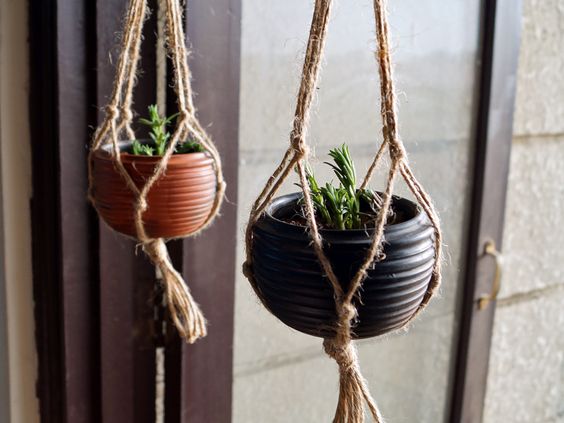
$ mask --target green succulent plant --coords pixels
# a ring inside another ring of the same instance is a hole
[[[333,170],[339,181],[339,185],[335,186],[330,182],[321,187],[315,177],[311,165],[306,167],[307,179],[316,213],[323,226],[327,228],[344,230],[349,229],[364,229],[366,219],[362,219],[374,214],[362,211],[361,204],[365,203],[375,212],[381,205],[380,195],[369,189],[356,189],[357,181],[355,167],[347,145],[344,144],[340,147],[330,150],[329,154],[334,163],[326,162]]]
[[[170,140],[171,134],[167,131],[167,127],[173,120],[177,118],[178,113],[168,117],[164,116],[160,116],[157,105],[151,105],[148,107],[149,119],[144,118],[138,119],[140,123],[150,128],[149,135],[153,142],[153,145],[143,144],[139,140],[135,140],[132,145],[131,153],[135,155],[155,156],[163,156]],[[200,144],[192,139],[184,142],[178,143],[173,154],[185,154],[206,151]]]

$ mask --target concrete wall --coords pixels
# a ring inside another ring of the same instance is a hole
[[[7,317],[7,331],[8,343],[0,345],[7,350],[9,369],[9,395],[11,422],[33,423],[39,421],[37,400],[35,396],[35,383],[37,375],[37,364],[34,334],[31,257],[31,236],[29,202],[31,197],[31,160],[28,121],[28,75],[27,12],[27,2],[18,0],[1,0],[0,5],[0,122],[2,202],[4,223],[4,268],[0,269],[3,273],[4,285],[0,289],[4,289],[6,304],[1,304]]]
[[[510,421],[516,423],[564,423],[564,231],[562,227],[564,196],[564,0],[525,0],[522,48],[520,58],[513,148],[503,251],[505,272],[495,322],[484,422],[491,423]]]
[[[445,279],[441,295],[408,333],[359,343],[362,368],[381,407],[390,421],[439,423],[447,409],[453,342],[456,332],[455,307],[463,262],[468,194],[474,84],[479,25],[479,1],[455,0],[402,0],[391,2],[394,55],[400,98],[401,128],[414,170],[434,198],[444,223],[448,246]],[[251,203],[281,158],[287,145],[313,2],[300,0],[277,1],[243,0],[240,145],[240,193],[238,197],[240,237],[238,244],[239,263],[243,261],[242,233]],[[236,295],[234,423],[317,423],[331,420],[338,392],[337,367],[322,351],[321,340],[303,335],[284,326],[261,306],[243,276],[239,274]],[[315,152],[314,165],[322,179],[330,177],[323,162],[330,148],[346,142],[350,145],[360,173],[366,169],[381,139],[380,130],[377,68],[374,58],[374,26],[371,0],[337,1],[331,23],[323,72],[314,109],[310,140]],[[284,186],[284,191],[296,190],[294,177]],[[381,188],[381,179],[375,178],[373,188]],[[398,183],[398,190],[405,193],[405,187]]]

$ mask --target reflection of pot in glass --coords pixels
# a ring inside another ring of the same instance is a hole
[[[253,228],[252,261],[254,276],[261,295],[271,312],[292,328],[311,335],[328,338],[334,335],[334,326],[337,320],[333,287],[323,272],[313,249],[307,227],[297,224],[292,217],[299,213],[300,194],[296,193],[276,198]],[[400,328],[414,315],[424,298],[432,275],[435,257],[434,230],[425,213],[414,203],[406,199],[394,196],[391,207],[401,219],[385,227],[383,252],[386,258],[372,264],[355,301],[359,318],[353,327],[354,338],[366,338],[380,335]],[[339,230],[321,229],[325,252],[332,265],[338,279],[345,289],[363,262],[373,237],[373,229]]]
[[[150,190],[147,198],[148,208],[143,215],[143,220],[147,234],[152,238],[175,238],[190,235],[202,227],[212,209],[216,193],[216,179],[213,160],[205,151],[185,154],[176,154],[171,156],[165,173]],[[135,196],[127,186],[125,181],[114,166],[110,152],[112,147],[108,145],[93,155],[93,185],[92,194],[96,208],[101,216],[112,229],[130,236],[136,237],[134,218]],[[121,158],[125,168],[140,190],[163,157],[134,155],[127,152],[131,149],[132,141],[120,142]]]

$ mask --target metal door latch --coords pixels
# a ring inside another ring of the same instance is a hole
[[[502,267],[501,258],[501,254],[496,248],[495,241],[489,240],[491,241],[487,241],[484,247],[484,255],[490,256],[494,258],[496,267],[494,279],[491,293],[482,295],[478,300],[478,309],[481,310],[485,309],[489,304],[491,302],[496,300],[500,291],[501,285]]]

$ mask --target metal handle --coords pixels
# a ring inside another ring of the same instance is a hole
[[[487,241],[484,247],[484,255],[488,255],[494,258],[496,267],[492,290],[491,294],[487,295],[482,295],[478,300],[478,309],[481,310],[485,309],[489,303],[496,300],[500,291],[501,287],[501,279],[502,271],[501,254],[496,248],[495,242],[490,240],[491,241]]]

